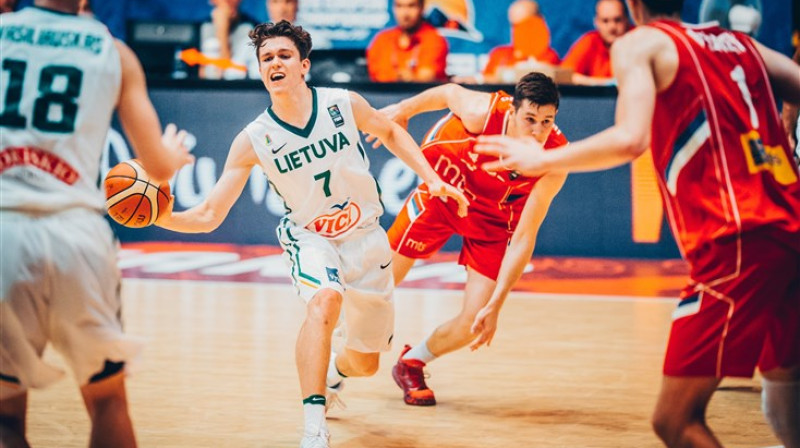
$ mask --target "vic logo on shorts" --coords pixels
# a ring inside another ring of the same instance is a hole
[[[331,238],[341,235],[357,225],[361,216],[361,212],[360,207],[356,204],[348,201],[343,204],[333,206],[334,212],[330,214],[323,215],[316,218],[307,226],[308,229],[320,235]]]

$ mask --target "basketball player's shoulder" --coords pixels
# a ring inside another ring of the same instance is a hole
[[[513,96],[509,94],[502,90],[493,93],[492,96],[490,106],[490,113],[504,113],[513,107]]]

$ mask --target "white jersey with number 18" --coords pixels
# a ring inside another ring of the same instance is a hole
[[[99,187],[99,165],[112,114],[118,99],[121,82],[121,62],[113,38],[104,25],[95,19],[32,7],[17,12],[4,14],[0,23],[0,160],[0,209],[21,211],[54,212],[74,207],[104,210],[104,197]]]

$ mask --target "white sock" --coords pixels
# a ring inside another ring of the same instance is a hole
[[[772,381],[762,378],[762,409],[766,419],[775,434],[783,443],[786,448],[800,448],[800,381],[786,382]]]
[[[304,420],[304,434],[312,436],[328,432],[325,419],[325,406],[326,400],[324,396],[320,395],[312,395],[303,400]]]
[[[427,346],[430,335],[423,341],[417,345],[412,347],[403,357],[403,359],[414,359],[419,360],[427,364],[436,359],[435,355],[431,353]]]
[[[329,387],[334,387],[340,384],[346,377],[339,372],[336,366],[335,362],[337,355],[335,352],[331,352],[330,360],[326,378],[326,385]]]

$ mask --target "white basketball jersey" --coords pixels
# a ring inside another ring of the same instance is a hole
[[[369,171],[369,161],[360,142],[360,135],[355,123],[348,92],[342,89],[312,88],[313,108],[309,122],[303,130],[284,122],[268,109],[247,126],[246,130],[263,169],[273,187],[285,202],[288,217],[294,224],[331,239],[343,238],[354,229],[376,223],[383,210],[376,181]]]
[[[118,99],[121,81],[120,58],[112,36],[104,25],[92,18],[66,14],[30,6],[18,12],[0,15],[0,209],[25,211],[52,212],[74,207],[86,207],[103,211],[104,197],[99,187],[99,165],[112,114]]]

